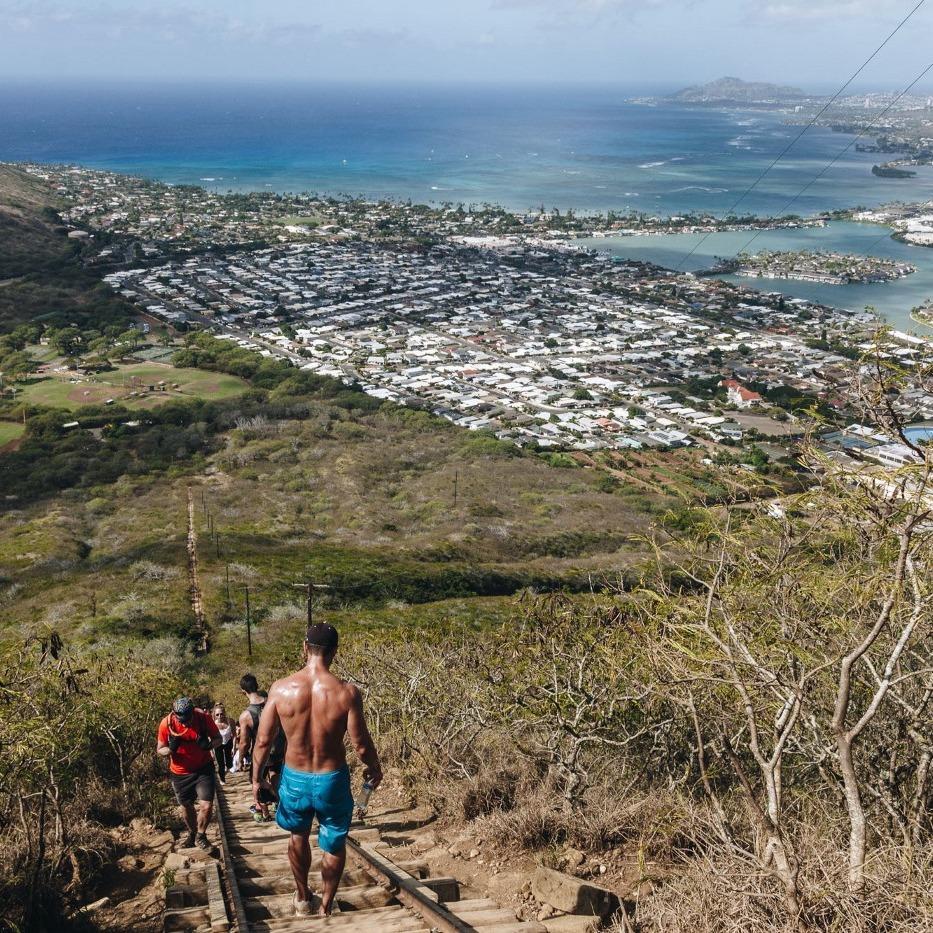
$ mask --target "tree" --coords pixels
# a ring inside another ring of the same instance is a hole
[[[915,446],[916,461],[898,469],[843,472],[812,447],[808,463],[820,481],[808,492],[785,501],[781,519],[766,511],[709,511],[672,542],[658,543],[658,577],[644,610],[661,682],[693,722],[695,751],[702,787],[716,815],[717,833],[738,857],[751,858],[781,883],[788,917],[799,928],[808,927],[814,899],[801,886],[801,822],[790,815],[826,794],[837,795],[847,817],[848,833],[839,845],[847,863],[845,883],[855,897],[865,890],[870,826],[899,843],[908,858],[930,837],[931,825],[933,737],[930,712],[933,701],[933,590],[920,570],[933,560],[930,490],[933,451]],[[877,357],[872,364],[863,363],[866,419],[909,442],[893,400],[906,375]],[[728,811],[734,792],[744,801],[745,832]],[[736,784],[722,781],[720,764],[732,770]],[[919,369],[909,379],[915,385],[926,377]]]
[[[651,733],[664,728],[665,723],[647,715],[653,693],[634,652],[626,650],[627,633],[619,610],[612,605],[596,606],[581,614],[570,599],[558,595],[528,602],[517,636],[503,641],[496,679],[500,713],[511,726],[513,738],[520,752],[532,761],[541,762],[552,770],[567,808],[578,808],[594,771],[594,759],[609,750],[634,749],[642,739],[649,746]]]
[[[73,356],[78,350],[82,342],[82,336],[78,328],[69,326],[56,330],[51,331],[49,337],[51,345],[57,349],[64,357]]]
[[[13,381],[17,381],[32,372],[35,368],[35,362],[29,354],[21,351],[16,351],[0,358],[0,370],[6,378]]]

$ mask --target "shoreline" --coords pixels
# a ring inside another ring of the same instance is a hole
[[[715,218],[713,211],[695,211],[647,215],[642,211],[570,207],[541,212],[539,207],[518,208],[505,206],[500,202],[484,200],[417,200],[410,195],[378,195],[287,187],[253,186],[224,189],[199,179],[197,183],[166,181],[156,175],[125,169],[104,168],[71,162],[0,159],[0,164],[18,168],[36,168],[50,170],[72,169],[113,175],[170,188],[195,188],[216,197],[285,197],[354,202],[376,205],[402,206],[406,203],[431,210],[439,210],[454,203],[473,213],[495,211],[516,218],[526,218],[537,214],[555,219],[562,218],[563,222],[555,227],[548,223],[547,229],[564,233],[570,239],[706,234],[729,232],[821,228],[836,220],[855,220],[860,207],[854,206],[821,210],[804,215],[789,214],[780,216],[750,213],[739,219]],[[892,224],[878,220],[876,224],[890,228],[894,236],[899,231]],[[607,227],[608,223],[625,224],[616,228]],[[590,220],[597,221],[592,226],[582,227]],[[910,245],[926,245],[904,240]],[[881,210],[887,205],[881,205],[875,210]],[[631,226],[640,222],[644,226]]]

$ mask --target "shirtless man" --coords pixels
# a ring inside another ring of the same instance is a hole
[[[288,741],[285,762],[278,789],[279,803],[275,822],[291,834],[288,852],[296,887],[294,903],[296,916],[311,915],[308,875],[311,863],[310,830],[315,815],[319,824],[318,843],[322,851],[322,892],[319,915],[329,916],[346,860],[345,843],[354,810],[344,740],[346,734],[365,767],[362,775],[374,788],[383,780],[379,758],[364,719],[360,690],[333,675],[330,669],[338,644],[338,631],[326,623],[316,623],[307,628],[303,649],[306,665],[300,670],[272,684],[253,747],[253,791],[257,806],[268,783],[262,776],[275,734],[281,725]]]

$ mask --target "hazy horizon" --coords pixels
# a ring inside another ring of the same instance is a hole
[[[373,0],[323,0],[311,6],[290,0],[263,5],[248,0],[205,0],[196,11],[175,2],[100,0],[0,0],[0,78],[5,81],[211,82],[378,82],[446,85],[511,83],[667,87],[700,83],[726,75],[799,86],[816,93],[838,87],[916,3],[884,0],[787,0],[759,3],[746,0],[495,0],[453,6],[414,0],[377,3]],[[900,88],[909,83],[926,64],[933,8],[922,7],[859,78],[858,88]]]
[[[493,92],[503,89],[513,91],[565,91],[569,94],[622,92],[632,97],[669,95],[691,86],[697,86],[728,77],[748,81],[795,87],[815,96],[830,96],[837,91],[841,82],[829,83],[796,82],[791,78],[762,78],[754,74],[723,74],[709,76],[674,78],[662,81],[615,80],[611,81],[583,80],[574,81],[556,80],[489,79],[485,80],[466,78],[435,80],[428,78],[413,78],[388,81],[376,79],[334,79],[311,77],[261,76],[251,77],[197,77],[133,76],[116,83],[105,75],[67,76],[0,76],[0,82],[8,88],[90,89],[118,93],[139,89],[194,90],[201,88],[221,90],[271,87],[302,89],[316,88],[430,92],[485,91]],[[903,84],[879,82],[853,82],[845,91],[845,96],[902,91]],[[933,96],[933,78],[928,83],[921,82],[910,90],[909,96]]]

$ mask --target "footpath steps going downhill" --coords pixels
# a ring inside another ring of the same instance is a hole
[[[230,775],[226,786],[217,788],[217,817],[210,833],[217,858],[180,853],[166,880],[165,933],[216,933],[227,930],[239,933],[291,933],[295,931],[318,931],[322,933],[461,933],[557,933],[543,923],[517,920],[516,913],[487,898],[461,899],[456,879],[429,877],[429,865],[416,861],[394,863],[386,854],[386,846],[381,844],[380,817],[371,817],[366,826],[354,823],[348,842],[347,867],[337,893],[335,910],[330,917],[295,917],[293,906],[293,883],[287,857],[288,835],[273,823],[257,824],[249,810],[252,789],[245,774]],[[313,833],[314,852],[309,879],[311,890],[321,890],[320,855]]]

